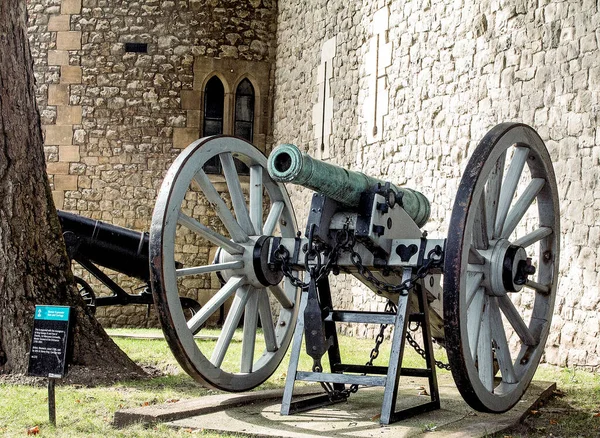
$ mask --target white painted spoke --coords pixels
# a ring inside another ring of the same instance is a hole
[[[263,206],[263,187],[262,176],[263,168],[257,165],[250,167],[250,217],[255,230],[262,230],[262,224],[263,216],[262,218]]]
[[[270,304],[266,291],[261,291],[258,295],[258,308],[265,341],[265,347],[268,352],[272,352],[277,351],[278,347],[274,327]]]
[[[507,383],[517,383],[517,379],[514,368],[500,312],[496,298],[490,298],[491,335],[495,342],[495,354],[497,358],[503,381]]]
[[[534,178],[529,184],[521,196],[510,211],[503,227],[501,237],[508,238],[514,230],[525,214],[545,184],[545,180],[541,178]]]
[[[481,326],[479,338],[477,345],[477,358],[478,372],[480,380],[486,389],[491,392],[493,391],[493,379],[494,375],[492,343],[490,311],[490,307],[489,303],[490,299],[486,296],[485,304],[481,321]]]
[[[231,343],[233,336],[242,316],[248,297],[250,286],[246,286],[238,289],[226,318],[222,329],[210,359],[210,362],[217,367],[221,367],[223,361],[228,348]]]
[[[525,163],[529,154],[529,149],[525,147],[519,146],[515,148],[513,157],[505,178],[502,185],[499,201],[494,234],[497,237],[501,235],[506,219],[507,214],[515,194],[517,186],[522,174]]]
[[[293,308],[294,304],[292,300],[286,295],[284,289],[279,285],[269,286],[269,290],[281,305],[283,308],[288,309]]]
[[[540,227],[534,231],[516,240],[513,244],[517,246],[527,247],[539,241],[552,234],[552,229],[549,227]]]
[[[533,346],[537,345],[537,341],[535,339],[516,308],[508,296],[505,295],[498,298],[499,305],[506,318],[524,344],[529,346]]]
[[[219,154],[224,176],[226,180],[237,220],[244,231],[249,235],[256,235],[255,231],[250,219],[248,211],[238,175],[236,169],[234,159],[230,152]]]
[[[199,329],[219,308],[237,289],[243,285],[246,279],[245,277],[235,276],[230,278],[224,286],[212,297],[201,308],[187,323],[188,328],[192,333],[196,333]]]
[[[467,307],[467,329],[469,340],[469,345],[473,360],[476,360],[477,350],[477,346],[479,342],[482,315],[486,295],[482,290],[481,293],[474,294],[471,305]]]
[[[485,194],[485,201],[486,205],[485,210],[486,213],[487,237],[494,239],[494,225],[496,221],[497,212],[501,186],[506,158],[506,151],[504,151],[499,158],[494,168],[490,174],[486,187]]]
[[[239,261],[235,261],[209,265],[177,269],[176,272],[177,277],[205,274],[230,269],[240,269],[244,267],[244,262],[240,260]]]
[[[252,365],[253,367],[256,340],[256,336],[258,324],[258,296],[261,291],[251,290],[246,306],[244,314],[242,350],[240,371],[243,373],[248,373],[252,372]]]
[[[199,234],[204,238],[214,244],[222,248],[230,254],[242,254],[244,251],[244,247],[234,242],[209,228],[203,224],[181,212],[180,211],[178,218],[178,223],[191,230]]]
[[[194,176],[193,181],[196,182],[203,192],[207,199],[215,209],[219,217],[235,242],[242,243],[249,241],[248,235],[242,228],[213,185],[204,171],[201,168]]]
[[[469,250],[468,263],[470,264],[481,265],[485,264],[485,258],[480,254],[478,250],[471,246]]]
[[[479,249],[487,249],[489,246],[488,232],[485,195],[482,194],[479,200],[479,207],[476,213],[473,228],[473,244],[474,248]]]
[[[276,201],[272,205],[267,218],[264,225],[263,230],[263,234],[268,236],[273,235],[274,231],[283,211],[285,205],[283,201]]]
[[[531,280],[527,280],[525,284],[526,287],[533,289],[537,292],[538,292],[542,294],[548,294],[550,290],[550,287],[546,285],[541,284]]]
[[[479,290],[483,279],[483,272],[468,272],[467,278],[466,297],[467,308],[469,308],[472,303],[473,299],[478,291],[482,293],[483,289]]]

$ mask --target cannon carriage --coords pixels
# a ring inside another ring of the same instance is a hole
[[[430,203],[422,193],[315,160],[291,145],[280,145],[268,158],[244,140],[226,136],[206,137],[193,143],[171,164],[157,198],[148,242],[150,274],[154,303],[168,344],[184,370],[203,385],[228,391],[246,391],[261,384],[274,373],[291,344],[291,355],[282,404],[283,415],[344,400],[361,385],[385,387],[380,423],[387,424],[418,412],[439,408],[432,337],[445,347],[454,380],[464,399],[476,410],[502,413],[516,404],[526,390],[541,359],[551,323],[558,277],[560,223],[557,188],[550,157],[542,140],[532,128],[521,124],[501,124],[492,129],[479,143],[467,165],[456,195],[446,238],[431,238],[422,229],[430,215]],[[344,364],[337,341],[336,326],[338,322],[394,325],[388,366]],[[334,309],[328,276],[340,273],[353,275],[376,294],[390,300],[385,312]],[[180,296],[187,278],[215,273],[223,285],[190,319]],[[398,413],[394,408],[400,376],[419,376],[429,379],[429,402]],[[293,207],[283,183],[296,183],[314,190],[304,234],[298,231]],[[422,351],[426,364],[421,370],[401,366],[408,324],[417,322],[422,330]],[[193,335],[229,300],[233,300],[216,341],[210,347],[196,342]],[[192,258],[182,265],[176,261],[183,247],[196,243],[219,247],[212,263],[195,263]],[[293,401],[294,383],[299,380],[321,382],[325,394],[307,400]],[[222,165],[222,181],[217,182],[204,171],[204,164],[217,157]],[[216,213],[218,220],[203,220],[197,207],[200,199]],[[298,370],[302,353],[312,357],[312,370]],[[246,165],[250,176],[238,175],[236,160]],[[241,349],[240,359],[232,363],[229,352]]]

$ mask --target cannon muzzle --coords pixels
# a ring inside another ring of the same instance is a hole
[[[338,166],[315,159],[300,151],[297,146],[290,144],[283,144],[274,149],[269,157],[267,166],[269,174],[274,181],[298,184],[323,194],[348,207],[358,207],[362,193],[379,185],[384,186],[386,182],[359,172],[348,170]],[[430,204],[426,197],[418,191],[406,188],[400,188],[390,183],[390,187],[401,197],[404,209],[420,228],[426,224],[430,214]]]

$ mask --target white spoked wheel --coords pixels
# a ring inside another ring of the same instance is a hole
[[[444,322],[447,352],[454,379],[463,397],[474,409],[490,412],[504,412],[516,404],[527,388],[540,361],[551,324],[557,284],[560,238],[558,192],[550,157],[543,142],[533,129],[525,125],[508,123],[496,126],[488,133],[477,147],[464,172],[453,208],[446,249],[444,272]]]
[[[298,291],[282,273],[269,270],[265,263],[273,236],[295,237],[296,229],[295,217],[285,188],[271,180],[266,171],[267,159],[261,152],[245,141],[233,137],[218,136],[201,139],[191,144],[174,162],[163,181],[153,215],[150,236],[150,258],[153,294],[164,334],[171,349],[180,364],[194,379],[207,386],[228,391],[244,391],[256,387],[272,375],[284,356],[292,336],[297,316],[296,302]],[[187,322],[179,298],[186,286],[211,273],[217,273],[223,284]],[[201,335],[209,321],[214,321],[222,306],[231,303],[225,319],[213,342],[200,342],[193,335],[200,329]],[[214,157],[218,157],[222,170],[221,174],[208,177],[203,168]],[[207,247],[217,245],[216,260],[208,260]],[[241,176],[237,170],[242,162],[247,168],[250,176]]]

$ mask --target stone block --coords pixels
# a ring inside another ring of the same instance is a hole
[[[49,65],[69,65],[69,56],[68,51],[58,50],[48,50],[48,56],[47,60]]]
[[[45,145],[71,145],[72,141],[73,131],[72,126],[68,125],[48,125],[44,127],[45,133]]]
[[[61,7],[61,14],[79,14],[81,11],[82,4],[82,0],[62,0]]]
[[[66,66],[61,66],[61,84],[80,84],[82,80],[82,71],[81,67],[77,66],[64,65]]]
[[[181,93],[181,103],[182,109],[187,110],[200,110],[201,106],[201,99],[200,94],[202,93],[198,90],[182,90]]]
[[[81,124],[82,118],[82,106],[57,106],[57,125],[76,125]]]
[[[81,50],[81,31],[58,31],[56,41],[56,48],[59,50]]]
[[[47,163],[47,173],[50,175],[65,175],[69,174],[69,163],[67,162],[49,162],[51,163]]]
[[[64,204],[64,200],[65,196],[64,195],[64,191],[60,190],[53,190],[52,192],[52,196],[54,201],[55,207],[58,209],[62,209]]]
[[[194,141],[199,138],[199,130],[196,128],[174,128],[173,135],[173,147],[182,149],[186,147]]]
[[[69,101],[69,85],[55,84],[50,84],[48,88],[48,105],[68,105]]]
[[[187,127],[199,129],[200,125],[201,118],[201,112],[198,110],[188,110],[187,113]]]
[[[79,162],[80,160],[79,146],[68,146],[59,146],[59,162]]]
[[[49,17],[48,24],[48,31],[56,32],[65,31],[69,31],[70,27],[70,16],[66,15],[54,15]]]
[[[55,191],[76,190],[78,189],[78,183],[77,185],[78,176],[74,175],[54,175],[54,187]]]

